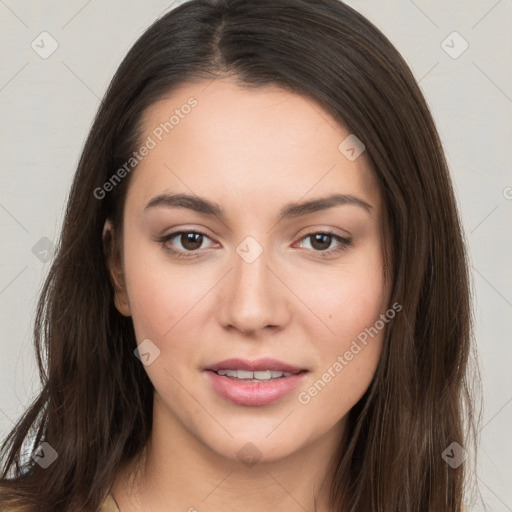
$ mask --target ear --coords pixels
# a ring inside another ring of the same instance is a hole
[[[110,219],[107,219],[104,225],[102,239],[106,264],[114,291],[114,303],[118,311],[124,316],[131,316],[131,312],[128,300],[126,289],[123,266],[119,248],[119,238],[115,232],[114,227]]]

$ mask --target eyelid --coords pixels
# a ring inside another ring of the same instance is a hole
[[[312,224],[304,227],[299,230],[295,236],[297,237],[304,238],[305,236],[320,233],[325,233],[338,236],[348,240],[353,238],[352,233],[347,230],[338,228],[327,227],[327,225],[316,224]]]

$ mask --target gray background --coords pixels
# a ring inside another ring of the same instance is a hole
[[[39,389],[31,337],[36,299],[50,264],[52,243],[58,239],[66,197],[86,134],[109,80],[126,52],[145,28],[172,5],[171,1],[72,0],[31,1],[0,0],[0,146],[0,223],[2,243],[0,257],[0,434],[2,439]],[[352,0],[347,2],[376,24],[397,47],[411,67],[431,107],[446,149],[470,250],[475,298],[475,328],[484,385],[484,410],[478,468],[478,480],[482,496],[471,510],[512,511],[512,445],[509,439],[512,420],[511,332],[512,328],[512,274],[510,265],[512,222],[512,0]],[[51,50],[52,39],[39,35],[46,30],[58,44],[57,50],[44,60],[31,46],[32,41],[40,53]]]

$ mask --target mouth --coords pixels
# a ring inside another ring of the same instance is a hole
[[[243,370],[219,370],[214,373],[221,376],[225,376],[231,379],[247,381],[252,382],[259,382],[273,380],[285,377],[289,377],[295,374],[289,372],[275,371],[270,370],[256,371],[255,372]]]
[[[230,359],[211,365],[204,369],[209,383],[215,392],[223,398],[238,405],[253,406],[261,406],[266,405],[286,396],[301,383],[309,370],[270,358],[266,358],[253,361],[238,359]]]
[[[223,371],[234,372],[240,372],[242,376],[239,378],[253,378],[253,376],[247,377],[243,377],[243,372],[255,374],[260,374],[264,373],[267,375],[261,375],[254,378],[266,379],[273,378],[272,373],[276,374],[278,372],[282,374],[296,374],[303,371],[309,371],[303,368],[271,358],[262,358],[254,361],[237,358],[232,358],[210,365],[204,369],[215,372]]]

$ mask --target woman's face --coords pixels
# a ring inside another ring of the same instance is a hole
[[[389,292],[383,278],[382,202],[375,180],[356,141],[313,101],[278,88],[243,88],[233,82],[219,81],[184,86],[146,111],[139,166],[133,171],[124,210],[122,265],[124,288],[117,291],[116,305],[123,314],[131,315],[145,368],[155,388],[155,413],[166,422],[169,432],[180,431],[183,439],[198,441],[213,453],[228,458],[274,460],[295,453],[324,438],[339,442],[347,413],[362,396],[372,380],[381,352]]]

